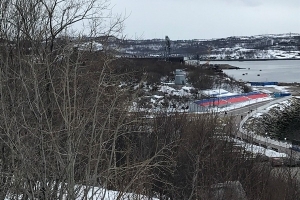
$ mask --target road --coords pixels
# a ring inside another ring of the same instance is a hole
[[[269,138],[261,137],[263,136],[254,135],[250,136],[242,127],[244,122],[246,121],[245,117],[248,117],[247,118],[253,114],[257,111],[262,111],[262,107],[263,108],[269,104],[277,103],[284,100],[289,98],[280,98],[282,99],[270,100],[266,101],[248,105],[241,108],[235,109],[227,112],[227,115],[232,116],[236,116],[236,125],[239,130],[238,130],[236,136],[248,142],[250,142],[256,145],[259,145],[269,149],[271,149],[281,153],[285,153],[291,156],[296,158],[300,158],[300,152],[290,150],[290,145],[287,143],[273,140]]]
[[[267,110],[263,110],[266,108],[276,103],[279,103],[290,98],[292,98],[292,96],[288,96],[286,97],[278,98],[276,99],[259,102],[247,105],[243,107],[224,112],[219,113],[225,116],[231,116],[235,117],[236,129],[236,137],[237,137],[243,140],[248,143],[250,143],[282,153],[284,153],[290,156],[295,158],[300,159],[300,152],[290,150],[290,146],[291,144],[286,142],[278,141],[258,135],[249,133],[245,130],[242,127],[246,120],[254,114],[258,112],[267,112]]]
[[[256,109],[271,102],[273,100],[266,100],[268,101],[259,102],[252,104],[250,104],[246,106],[239,108],[228,111],[227,112],[228,115],[240,116],[243,115],[243,117],[247,115],[251,110],[253,111],[258,110]]]

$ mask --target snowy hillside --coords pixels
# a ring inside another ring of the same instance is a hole
[[[219,38],[207,40],[201,40],[197,39],[191,40],[171,40],[171,56],[180,56],[187,57],[191,59],[209,60],[222,59],[230,60],[231,59],[300,59],[300,33],[286,33],[284,34],[273,34],[250,36],[236,36],[225,38]],[[137,57],[164,57],[165,53],[165,41],[162,39],[153,39],[151,40],[128,40],[120,42],[120,47],[119,52],[120,56]]]

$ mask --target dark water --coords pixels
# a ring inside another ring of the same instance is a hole
[[[294,82],[300,82],[300,60],[274,60],[270,61],[245,61],[241,62],[237,61],[211,61],[210,64],[229,64],[238,67],[246,69],[234,70],[224,70],[225,73],[233,77],[237,80],[241,79],[244,81],[268,81],[293,83]],[[259,74],[261,76],[256,76]]]

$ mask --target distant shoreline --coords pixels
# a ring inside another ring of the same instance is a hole
[[[284,58],[280,59],[224,59],[210,60],[210,62],[217,61],[241,61],[239,62],[248,61],[273,61],[288,60],[300,60],[300,58]],[[202,61],[206,61],[207,63],[207,60],[199,60]]]

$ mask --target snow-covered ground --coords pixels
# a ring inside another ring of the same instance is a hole
[[[238,93],[227,92],[229,91],[222,89],[215,89],[211,90],[205,90],[201,92],[208,96],[221,97],[230,96],[238,94]]]
[[[244,141],[236,139],[234,139],[234,142],[239,146],[240,146],[244,147],[246,151],[251,152],[255,154],[260,154],[265,155],[269,157],[287,157],[287,154],[283,153],[280,153],[273,150],[269,149],[256,145],[244,142]]]
[[[276,151],[259,146],[253,144],[247,143],[241,140],[233,139],[236,145],[245,148],[246,151],[251,152],[255,154],[261,154],[265,155],[269,157],[287,157],[287,154],[283,153],[276,152]],[[90,189],[87,195],[87,198],[93,200],[101,199],[104,200],[111,200],[116,199],[120,195],[120,191],[107,190],[103,188],[95,187]],[[176,89],[170,86],[166,85],[161,85],[158,90],[167,94],[177,96],[190,96],[192,95],[190,90],[195,89],[192,87],[185,86],[180,89]],[[254,100],[250,100],[246,102],[242,103],[238,103],[218,110],[218,111],[229,110],[242,107],[252,103],[273,99],[272,97],[263,98]],[[207,90],[203,91],[203,93],[220,97],[225,96],[234,95],[238,93],[231,93],[223,89],[216,89],[214,90]],[[131,193],[123,193],[120,200],[128,200],[137,199],[144,200],[149,199],[149,197],[142,195]],[[267,88],[276,88],[276,90],[284,92],[288,92],[288,87],[278,86],[265,86],[263,87],[259,86],[261,92],[262,87],[265,93],[272,93]],[[157,95],[151,95],[150,98],[152,103],[157,103],[157,101],[161,101],[165,96]],[[271,107],[288,105],[289,101],[287,100],[279,103],[273,104],[266,108],[264,112],[268,111]],[[84,194],[85,188],[81,186],[77,186],[80,187],[78,200],[84,198]],[[4,200],[13,199],[22,199],[22,197],[17,197],[14,195],[8,194]],[[264,113],[257,112],[251,117],[259,117]],[[156,198],[150,198],[154,200],[159,200]],[[258,88],[254,87],[254,90],[258,90]]]
[[[75,186],[75,190],[79,190],[77,196],[75,200],[78,200],[85,199],[86,196],[88,200],[114,200],[118,199],[123,200],[136,200],[134,199],[143,200],[148,200],[150,197],[143,195],[132,193],[125,193],[118,191],[108,190],[103,188],[95,187]],[[3,199],[5,200],[18,199],[23,199],[21,194],[19,197],[14,194],[9,194]],[[62,199],[67,199],[67,195],[64,195]],[[157,198],[151,198],[152,200],[160,200]],[[86,190],[88,190],[87,195],[85,196]]]
[[[239,140],[235,140],[236,144],[244,147],[246,151],[253,152],[251,153],[257,154],[261,154],[265,155],[269,157],[287,157],[288,155],[284,153],[280,153],[270,149],[265,148],[261,146],[259,146],[252,144],[246,143],[243,141]],[[256,112],[252,117],[258,117],[269,111],[272,107],[277,107],[281,108],[281,109],[290,104],[290,100],[284,100],[279,103],[269,103],[269,105],[260,112]],[[267,93],[271,93],[272,92],[268,90],[268,88],[272,88],[277,90],[281,92],[288,92],[288,87],[282,86],[266,86],[262,87],[261,86],[257,87],[252,88],[255,90],[264,88],[263,89]],[[233,106],[230,106],[226,108],[227,110],[234,109],[234,108],[246,106],[247,105],[252,103],[250,102],[251,103],[246,102],[248,103],[243,103],[237,104]],[[267,97],[269,98],[261,99],[257,99],[256,101],[258,102],[266,100],[273,99],[272,97]],[[267,142],[273,142],[268,138],[264,138],[269,141]],[[274,141],[275,143],[279,143],[280,142]],[[220,112],[223,109],[219,109]]]
[[[227,59],[225,60],[236,59],[300,59],[300,51],[298,50],[289,50],[291,51],[279,50],[275,49],[269,50],[262,50],[245,48],[239,45],[235,46],[237,47],[229,48],[220,48],[212,50],[211,54],[203,57],[202,59],[209,60],[220,60]],[[197,60],[187,60],[186,62],[189,64],[193,65],[197,64]]]
[[[195,88],[188,86],[184,86],[178,88],[171,84],[163,84],[159,85],[157,91],[164,94],[162,95],[152,95],[148,96],[150,103],[151,109],[143,109],[149,111],[149,113],[156,112],[166,111],[167,112],[187,112],[187,109],[185,109],[186,103],[181,103],[176,101],[176,99],[181,98],[185,98],[189,99],[194,97],[191,91]],[[256,103],[276,99],[270,95],[270,96],[262,98],[254,99],[250,99],[245,102],[230,104],[225,107],[216,107],[210,108],[209,112],[213,111],[216,112],[222,112],[240,108]],[[244,146],[246,150],[258,154],[256,153],[264,154],[270,157],[277,157],[288,156],[283,153],[279,153],[270,149],[267,149],[263,147],[245,143],[242,141],[238,141],[237,143]],[[217,89],[207,90],[201,91],[201,93],[207,96],[220,97],[224,97],[239,94],[241,93],[239,91],[231,92],[221,88]],[[275,90],[279,92],[289,92],[289,88],[285,86],[270,85],[268,86],[264,86],[252,87],[254,91],[262,92],[267,94],[271,94]],[[163,108],[162,104],[164,104],[166,96],[171,97],[170,103],[168,108]],[[267,113],[269,109],[274,106],[279,106],[279,104],[273,104],[263,110]],[[280,103],[283,108],[289,101],[284,101]],[[259,116],[263,113],[257,112],[254,116]],[[136,102],[132,108],[137,108]],[[204,113],[200,112],[199,114]]]
[[[178,90],[174,88],[167,85],[164,85],[160,86],[160,87],[158,91],[160,91],[169,95],[178,96],[185,96],[187,97],[192,95],[190,91],[190,90],[194,88],[192,87],[183,86],[180,90],[179,88]]]
[[[187,112],[186,107],[191,104],[191,100],[188,102],[183,102],[179,99],[193,99],[196,96],[191,92],[196,89],[191,86],[184,86],[180,88],[176,89],[173,83],[170,84],[166,83],[161,84],[163,85],[159,85],[157,91],[160,92],[160,95],[153,94],[155,95],[145,96],[149,99],[148,102],[148,108],[140,107],[138,108],[139,105],[135,102],[133,104],[130,109],[132,111],[143,110],[141,111],[158,112],[164,111],[171,112]],[[239,103],[229,104],[225,107],[213,107],[208,110],[205,110],[205,112],[211,112],[209,111],[220,112],[229,111],[235,109],[247,106],[248,105],[256,103],[270,100],[275,99],[271,95],[263,98],[254,99],[250,99],[247,101]],[[237,90],[233,92],[230,92],[221,88],[219,89],[203,90],[199,92],[206,96],[217,97],[225,97],[234,95],[241,94],[241,92]],[[286,86],[269,85],[269,86],[252,87],[254,91],[270,94],[274,92],[274,90],[281,92],[289,92],[288,87]],[[162,104],[166,102],[165,98],[167,97],[170,99],[167,106]],[[145,91],[148,91],[152,88],[144,88]]]

